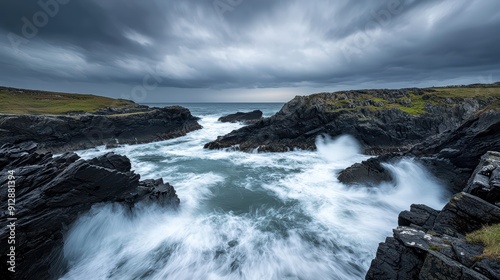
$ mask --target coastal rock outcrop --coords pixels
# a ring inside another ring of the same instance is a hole
[[[497,181],[500,170],[500,152],[488,152],[483,156],[463,192],[454,196],[442,210],[438,211],[424,205],[412,205],[410,211],[403,211],[400,215],[398,221],[399,227],[393,231],[393,237],[388,237],[385,242],[380,244],[376,255],[367,274],[366,279],[480,279],[500,279],[500,260],[481,256],[484,248],[482,244],[468,243],[465,238],[466,235],[485,226],[500,223],[500,209],[498,205],[500,201],[497,196],[499,186]]]
[[[17,146],[5,145],[0,149],[0,185],[7,186],[9,180],[15,182],[15,196],[12,200],[2,199],[0,217],[4,222],[9,218],[15,218],[15,258],[17,279],[33,279],[34,274],[39,279],[52,279],[63,273],[64,261],[61,252],[63,237],[69,226],[82,214],[98,203],[121,203],[129,206],[131,210],[136,203],[158,203],[159,205],[176,207],[180,202],[173,187],[164,183],[161,179],[140,181],[140,176],[132,171],[130,162],[127,157],[111,153],[89,160],[84,160],[74,153],[66,153],[56,157],[49,153],[36,153],[37,145],[33,143],[25,143]],[[11,275],[6,268],[10,245],[3,241],[0,245],[0,278],[8,280]],[[11,235],[9,227],[2,226],[0,230],[0,240],[5,241]],[[6,187],[0,189],[0,195],[5,198],[9,195]],[[7,211],[9,205],[14,208]],[[8,177],[11,170],[13,177]]]
[[[459,168],[466,168],[472,171],[479,162],[482,155],[489,151],[500,151],[500,107],[496,107],[479,111],[472,115],[462,124],[456,129],[430,138],[423,142],[418,144],[411,150],[411,154],[419,156],[425,156],[434,155],[438,158],[448,159],[452,163]]]
[[[123,113],[118,110],[118,114],[110,109],[102,114],[52,115],[12,115],[6,114],[0,115],[0,143],[17,144],[32,141],[39,143],[38,147],[40,152],[48,151],[58,153],[89,148],[102,145],[133,144],[145,143],[164,140],[182,136],[187,133],[201,128],[196,117],[192,116],[188,109],[178,106],[162,108],[150,108],[141,112]]]
[[[224,116],[218,119],[218,121],[223,122],[233,122],[231,123],[238,122],[242,122],[246,124],[256,123],[257,122],[261,120],[262,120],[263,112],[259,110],[255,110],[251,112],[237,112],[237,113]]]
[[[500,151],[500,112],[496,110],[483,110],[474,114],[459,127],[432,137],[418,144],[408,152],[395,154],[388,154],[372,158],[347,168],[339,173],[338,179],[342,182],[348,184],[376,184],[382,181],[392,181],[391,175],[381,164],[406,156],[414,157],[425,166],[428,170],[454,193],[462,191],[464,182],[468,180],[481,157],[489,150]]]
[[[446,97],[435,93],[435,89],[420,89],[414,88],[397,90],[362,90],[315,94],[307,96],[297,96],[286,104],[278,113],[255,124],[236,130],[204,146],[209,149],[232,148],[249,151],[256,149],[260,151],[283,152],[297,148],[311,150],[316,148],[315,143],[317,136],[327,134],[333,137],[343,134],[353,135],[362,144],[365,153],[377,155],[393,152],[404,152],[409,150],[416,144],[432,136],[456,129],[475,113],[491,104],[491,100],[487,98]]]

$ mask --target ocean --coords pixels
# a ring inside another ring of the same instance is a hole
[[[199,122],[204,128],[177,139],[147,144],[129,145],[112,149],[101,147],[76,152],[83,158],[87,159],[112,151],[130,158],[133,170],[144,179],[162,178],[174,186],[181,201],[179,209],[168,209],[152,205],[139,205],[131,212],[118,204],[101,204],[79,218],[65,238],[64,254],[69,263],[69,271],[61,279],[344,279],[363,279],[379,243],[392,234],[392,228],[396,227],[399,212],[408,209],[412,203],[421,203],[440,209],[449,197],[444,187],[417,162],[409,158],[386,166],[395,179],[395,183],[383,183],[376,187],[342,185],[337,179],[338,172],[347,167],[370,157],[362,154],[355,138],[345,135],[335,139],[323,138],[317,140],[318,151],[293,151],[285,153],[247,153],[236,151],[203,149],[202,145],[243,126],[239,124],[216,122],[220,116],[241,111],[262,110],[267,118],[278,111],[284,104],[268,103],[211,103],[207,104],[179,104],[190,109],[192,114],[201,118]],[[164,106],[170,104],[147,104],[155,106]]]

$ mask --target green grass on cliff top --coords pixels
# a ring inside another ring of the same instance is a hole
[[[352,110],[362,108],[373,110],[394,109],[398,109],[410,115],[420,115],[426,113],[425,106],[428,103],[435,105],[441,104],[445,105],[447,104],[446,99],[466,99],[464,98],[488,99],[492,100],[491,104],[484,109],[500,109],[500,87],[491,86],[493,87],[455,87],[433,88],[433,92],[428,92],[423,95],[409,94],[408,98],[399,98],[402,99],[408,99],[412,101],[406,105],[397,102],[393,102],[383,98],[377,97],[367,94],[361,94],[357,97],[358,101],[370,100],[380,104],[380,106],[368,105],[350,107],[346,106],[351,102],[347,100],[326,100],[326,103],[330,105],[334,108],[329,112],[336,112],[344,110]],[[321,95],[312,95],[316,97]]]
[[[500,224],[494,224],[496,225],[487,226],[481,229],[471,233],[467,234],[466,240],[471,243],[477,243],[481,244],[485,246],[483,253],[479,258],[491,258],[500,259]]]
[[[104,97],[86,94],[74,94],[53,92],[31,91],[29,90],[9,91],[5,89],[0,89],[0,113],[9,114],[42,114],[55,115],[76,112],[84,113],[87,112],[93,112],[106,107],[121,108],[135,104],[131,101]]]

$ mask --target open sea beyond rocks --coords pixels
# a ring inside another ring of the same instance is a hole
[[[88,159],[112,151],[130,158],[133,170],[145,179],[162,178],[174,186],[181,201],[179,209],[166,209],[151,205],[142,205],[130,212],[120,205],[100,204],[78,219],[65,238],[64,254],[69,262],[69,271],[61,279],[88,279],[88,275],[93,275],[93,279],[343,279],[364,279],[378,246],[396,228],[399,211],[408,210],[412,203],[421,203],[440,210],[451,196],[421,165],[410,158],[386,166],[395,179],[393,183],[383,183],[376,187],[348,186],[341,184],[337,179],[338,172],[354,163],[369,158],[362,153],[355,139],[347,135],[334,139],[317,139],[318,151],[295,151],[284,153],[248,153],[237,151],[203,149],[202,145],[243,126],[237,123],[223,123],[216,121],[219,117],[239,111],[248,112],[259,108],[267,118],[277,112],[284,104],[266,103],[253,104],[247,103],[180,104],[199,117],[203,128],[176,139],[140,145],[127,145],[110,150],[103,147],[76,152],[82,157]],[[147,104],[162,107],[169,104]]]

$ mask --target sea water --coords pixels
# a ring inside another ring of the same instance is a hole
[[[87,159],[112,151],[130,158],[133,170],[144,179],[162,178],[174,186],[181,201],[178,209],[162,208],[155,205],[138,205],[132,212],[117,204],[100,204],[79,218],[65,237],[64,255],[69,264],[69,270],[61,279],[326,279],[363,279],[379,243],[392,234],[399,212],[406,209],[413,203],[422,203],[440,209],[448,196],[443,187],[426,170],[424,166],[409,158],[385,166],[395,179],[393,183],[384,183],[374,187],[344,185],[336,179],[340,170],[369,157],[362,154],[356,139],[347,135],[336,138],[322,137],[317,140],[317,151],[293,151],[285,153],[248,153],[236,151],[203,149],[204,144],[241,127],[239,123],[221,123],[217,121],[220,116],[241,111],[262,110],[267,118],[278,111],[283,104],[182,104],[198,117],[203,128],[176,139],[141,145],[128,145],[113,149],[97,148],[77,152],[82,157]]]

